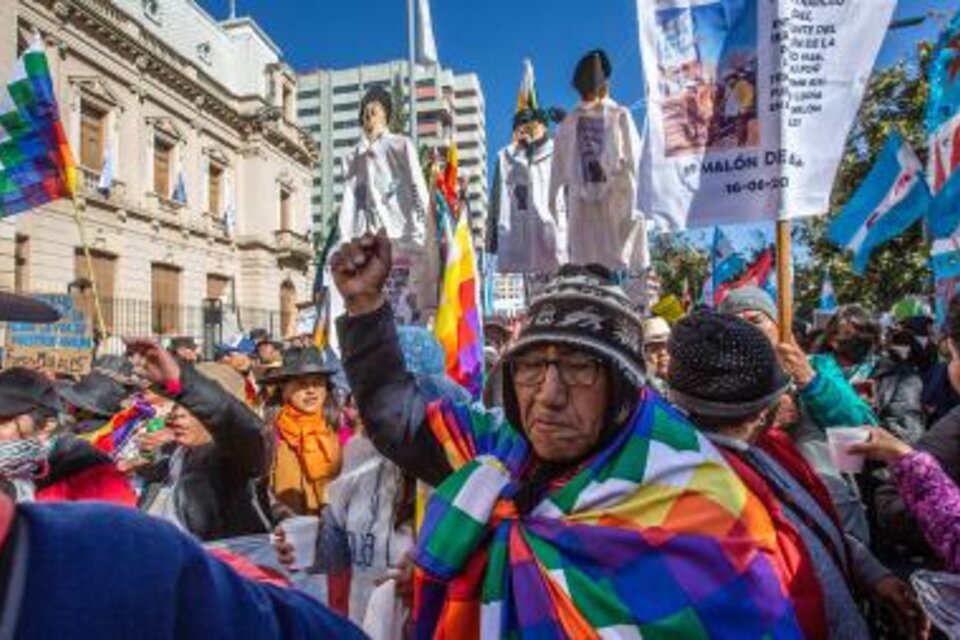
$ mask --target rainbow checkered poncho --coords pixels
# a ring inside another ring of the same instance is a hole
[[[634,415],[614,441],[559,487],[552,488],[532,512],[519,517],[511,499],[531,456],[526,440],[495,413],[441,402],[429,407],[429,425],[455,471],[438,487],[428,506],[416,555],[417,570],[414,614],[418,638],[795,638],[803,636],[785,589],[789,573],[776,554],[775,532],[766,510],[723,460],[719,452],[691,426],[685,418],[652,391],[644,390]]]

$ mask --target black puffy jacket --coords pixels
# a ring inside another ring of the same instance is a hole
[[[210,540],[267,532],[269,524],[262,516],[260,489],[260,480],[266,473],[266,453],[262,435],[263,423],[246,405],[229,394],[217,383],[203,376],[190,366],[184,366],[181,378],[183,392],[174,400],[193,414],[210,432],[213,442],[202,446],[185,450],[181,473],[173,489],[176,495],[178,515],[183,525],[199,539]],[[159,491],[169,480],[169,457],[143,472],[144,477],[151,482],[141,501],[141,506],[147,510]]]

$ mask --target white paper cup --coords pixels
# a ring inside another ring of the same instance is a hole
[[[826,429],[829,450],[831,458],[839,471],[845,473],[858,473],[863,470],[864,458],[862,454],[849,453],[848,448],[852,445],[866,442],[869,437],[869,429],[865,427],[838,427]]]
[[[319,527],[319,518],[315,516],[300,516],[281,521],[280,526],[284,531],[287,543],[293,545],[294,555],[293,567],[301,569],[311,568],[315,561],[316,550]]]

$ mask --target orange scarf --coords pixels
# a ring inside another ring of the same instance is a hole
[[[304,413],[289,405],[284,405],[275,419],[278,436],[295,451],[302,464],[304,472],[309,480],[316,480],[330,473],[331,466],[338,463],[339,458],[337,434],[327,426],[322,412],[312,413]]]

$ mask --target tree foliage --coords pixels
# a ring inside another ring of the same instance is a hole
[[[927,69],[930,59],[930,47],[924,44],[918,48],[918,63],[909,64],[900,62],[874,72],[867,87],[862,104],[848,140],[832,193],[830,209],[827,216],[797,223],[794,230],[794,246],[805,247],[800,252],[809,251],[809,259],[797,268],[795,276],[796,305],[800,315],[809,315],[818,305],[820,291],[825,271],[829,270],[840,304],[858,302],[876,310],[887,310],[899,299],[909,294],[929,293],[932,280],[928,266],[929,249],[920,224],[915,225],[899,237],[873,251],[867,272],[861,277],[853,273],[850,256],[831,244],[826,238],[827,226],[852,196],[872,167],[889,134],[896,130],[913,146],[922,162],[926,157],[926,141],[923,129],[923,115],[927,97]]]
[[[651,259],[661,283],[661,296],[672,294],[682,299],[685,283],[689,284],[691,296],[694,300],[698,299],[709,268],[709,254],[696,248],[681,234],[660,233],[654,236],[651,241]]]

